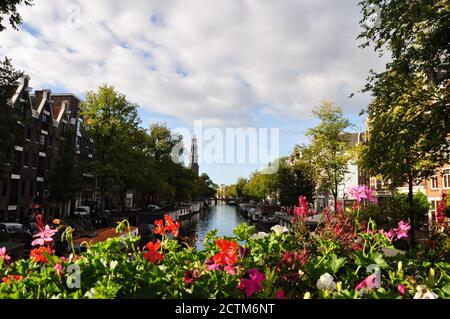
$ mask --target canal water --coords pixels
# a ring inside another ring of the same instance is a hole
[[[180,231],[180,235],[189,237],[194,243],[195,247],[199,250],[203,250],[203,241],[208,232],[215,229],[218,230],[217,236],[234,236],[233,231],[236,226],[247,221],[237,210],[236,206],[228,206],[223,202],[219,201],[217,206],[212,206],[206,210],[192,216],[189,220],[183,221]]]

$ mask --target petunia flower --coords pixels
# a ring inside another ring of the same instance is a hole
[[[281,289],[277,291],[275,295],[276,299],[284,299],[286,298],[285,295],[284,291]]]
[[[438,299],[438,296],[430,290],[424,285],[418,285],[416,288],[416,293],[413,298],[414,299]]]
[[[316,287],[320,290],[334,291],[336,288],[336,283],[334,282],[334,278],[328,273],[324,273],[326,274],[321,275],[316,284]]]
[[[253,268],[246,273],[241,280],[238,286],[239,289],[244,290],[245,295],[247,298],[251,297],[254,293],[262,290],[263,288],[262,282],[265,280],[265,275],[255,268]]]
[[[380,283],[377,280],[377,274],[375,273],[370,275],[360,282],[354,289],[358,291],[364,289],[373,289],[378,288],[380,287]]]
[[[256,234],[254,234],[249,238],[255,240],[264,239],[264,238],[269,236],[270,235],[265,232],[259,232]]]
[[[397,287],[398,292],[403,296],[407,295],[406,294],[407,288],[405,285],[399,284]]]
[[[271,230],[277,235],[282,235],[280,234],[286,233],[288,232],[288,228],[280,225],[276,225],[272,227],[271,226]]]

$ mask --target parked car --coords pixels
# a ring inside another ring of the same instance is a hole
[[[31,238],[32,236],[32,232],[22,224],[18,223],[14,223],[4,222],[0,224],[0,232],[2,232],[8,234],[12,241],[13,240],[19,240],[17,241],[27,240]]]
[[[152,211],[160,211],[161,209],[159,206],[155,205],[148,205],[147,207],[150,211],[154,212]]]
[[[88,206],[80,206],[74,211],[74,215],[77,216],[89,216],[90,214],[90,207]]]

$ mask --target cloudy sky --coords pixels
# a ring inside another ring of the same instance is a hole
[[[133,0],[129,1],[109,0],[35,0],[35,6],[21,9],[24,22],[19,31],[8,30],[0,33],[0,56],[12,57],[14,65],[29,74],[34,89],[49,88],[54,92],[72,92],[82,97],[84,92],[95,89],[103,83],[112,84],[132,101],[141,105],[140,114],[143,126],[156,121],[166,122],[172,129],[183,128],[192,130],[194,121],[202,121],[203,126],[217,128],[279,128],[279,155],[288,155],[295,144],[308,141],[304,134],[307,128],[317,124],[311,115],[312,108],[324,99],[331,99],[343,108],[345,113],[356,125],[356,129],[363,129],[364,119],[358,116],[359,111],[368,104],[370,97],[361,94],[349,100],[348,95],[361,89],[370,69],[380,70],[385,62],[369,49],[359,49],[356,38],[360,30],[359,24],[360,14],[357,1],[349,0],[154,0]],[[200,163],[200,172],[207,172],[216,183],[233,183],[238,176],[246,176],[263,163]]]

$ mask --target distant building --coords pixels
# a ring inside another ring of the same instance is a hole
[[[192,139],[192,142],[190,156],[190,163],[189,167],[198,177],[199,175],[198,154],[198,150],[197,139],[195,135],[194,136]]]
[[[91,161],[94,155],[93,148],[93,141],[82,134],[82,119],[80,115],[80,99],[72,94],[54,94],[49,90],[36,90],[33,95],[29,86],[30,77],[23,76],[11,100],[12,107],[20,109],[20,120],[23,124],[23,143],[14,146],[11,152],[11,159],[9,167],[0,177],[0,220],[22,220],[31,214],[31,208],[34,203],[39,203],[46,216],[61,216],[68,215],[73,208],[85,201],[94,200],[95,178],[80,169],[86,161]],[[64,141],[64,134],[68,127],[72,127],[74,141],[76,146],[75,154],[75,163],[83,177],[83,190],[72,203],[57,203],[50,201],[50,195],[48,182],[58,156],[59,149]]]

